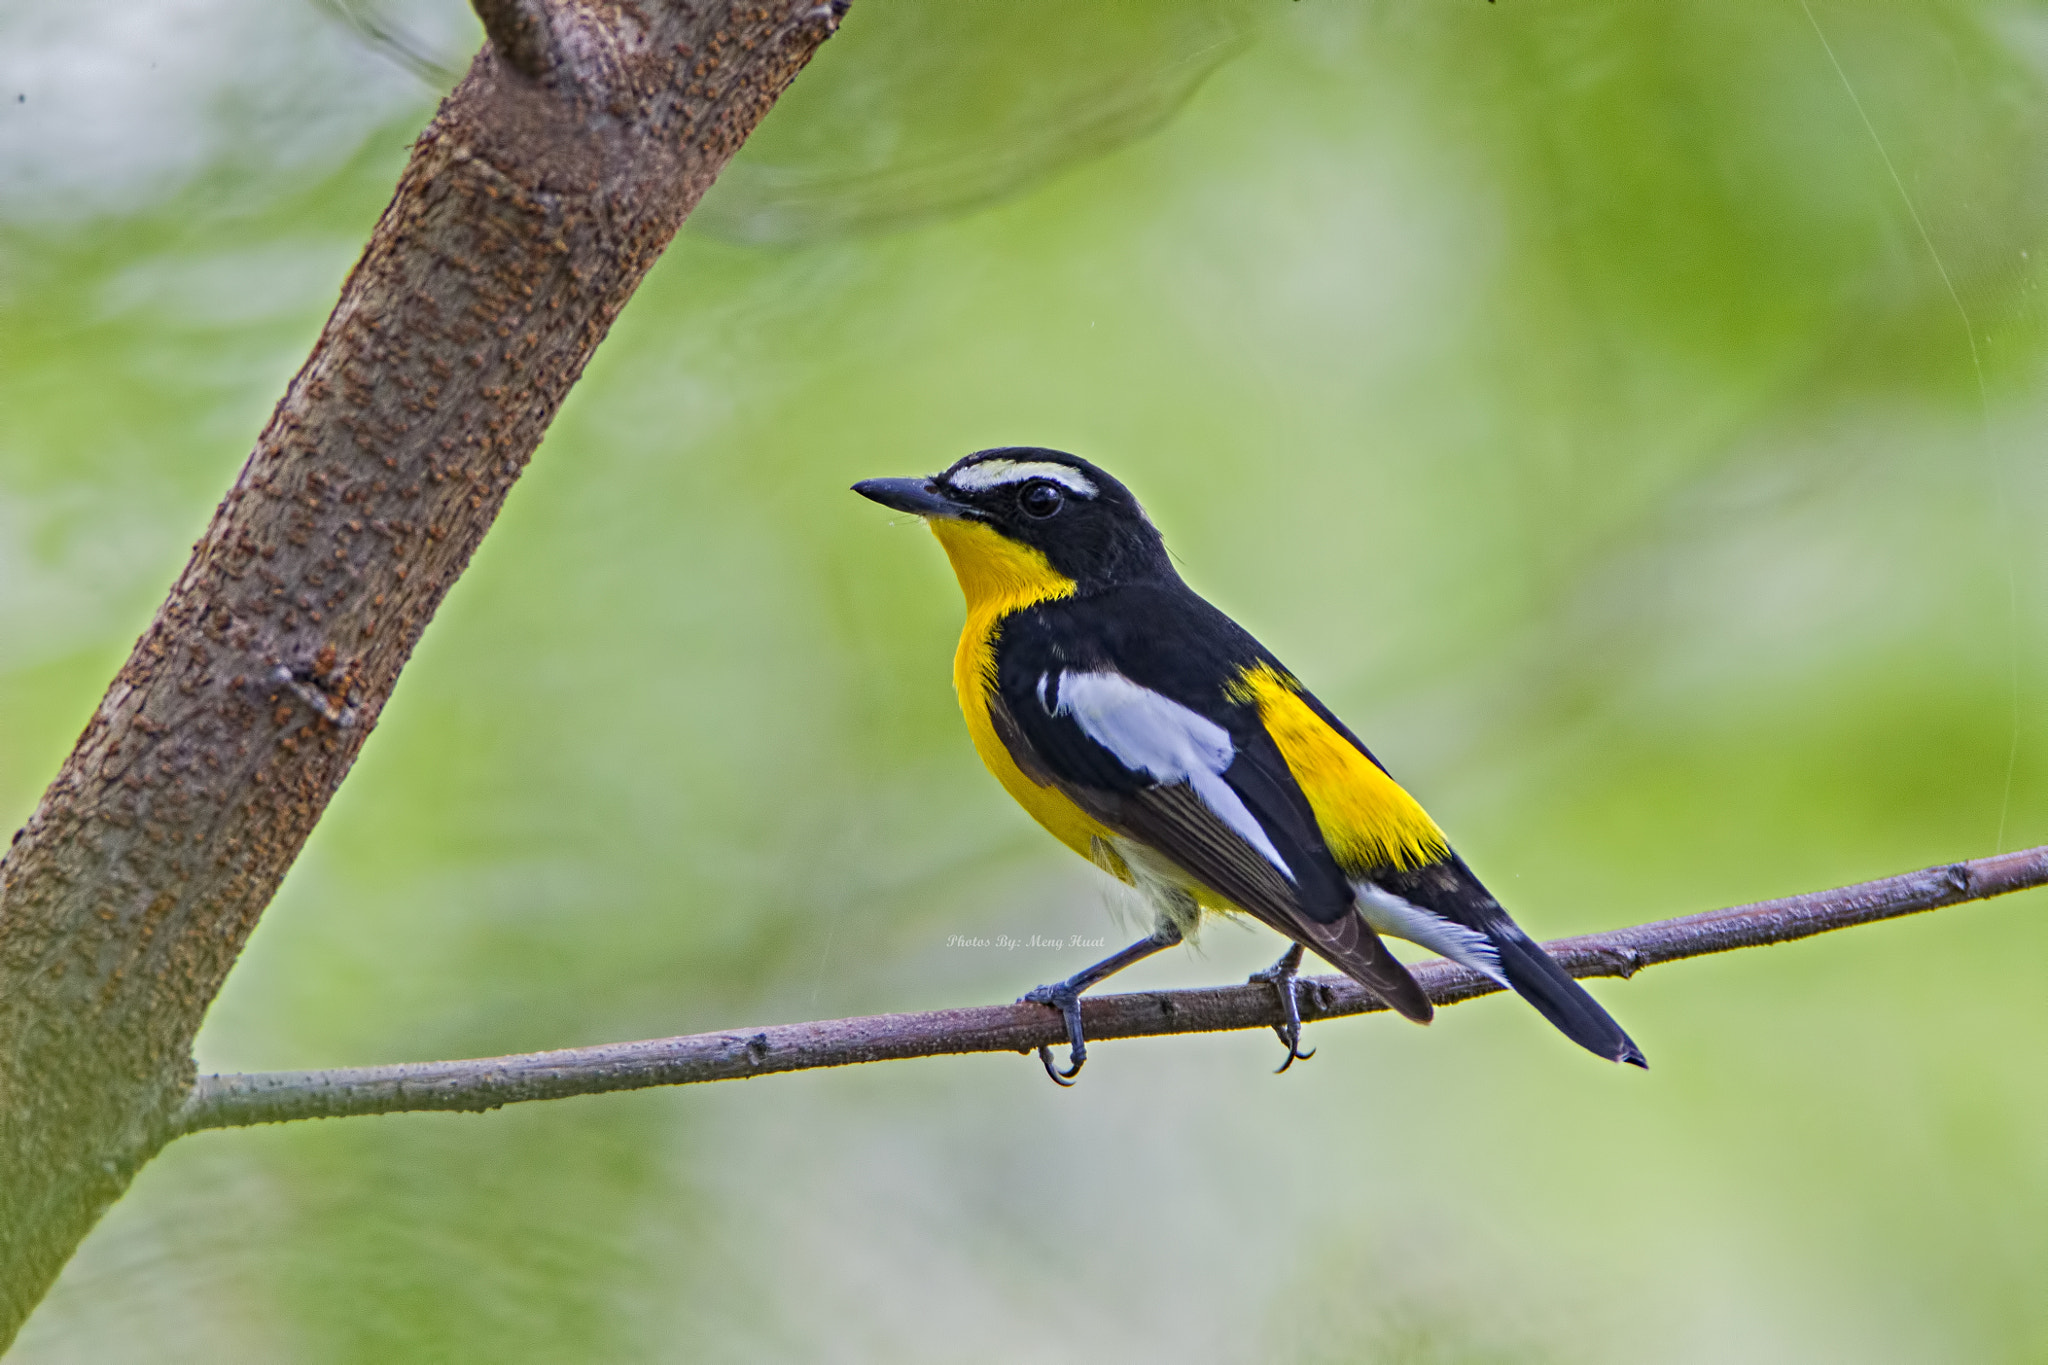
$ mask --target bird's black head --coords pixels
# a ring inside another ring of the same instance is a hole
[[[928,518],[966,584],[971,572],[982,571],[981,559],[1015,553],[1014,546],[1038,553],[1049,567],[1084,592],[1173,574],[1161,537],[1127,488],[1090,462],[1065,452],[1033,447],[1005,447],[974,452],[931,479],[869,479],[853,486],[855,491],[886,506]]]

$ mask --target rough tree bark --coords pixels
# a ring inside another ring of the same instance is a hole
[[[224,977],[374,725],[404,663],[608,327],[714,177],[838,21],[845,5],[721,0],[477,0],[491,40],[425,131],[335,310],[177,581],[30,820],[0,863],[0,1347],[9,1341],[87,1231],[164,1141],[193,1081],[191,1042]]]

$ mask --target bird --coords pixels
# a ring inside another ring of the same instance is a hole
[[[1066,1067],[1044,1046],[1038,1054],[1052,1080],[1070,1086],[1087,1059],[1079,996],[1114,973],[1192,936],[1205,914],[1249,916],[1291,941],[1283,958],[1251,980],[1271,984],[1279,995],[1284,1071],[1303,1057],[1297,975],[1309,949],[1409,1020],[1428,1023],[1433,1003],[1382,936],[1410,941],[1515,991],[1571,1040],[1606,1059],[1648,1068],[1643,1052],[1586,990],[1518,926],[1455,851],[1440,828],[1348,727],[1258,640],[1183,582],[1153,522],[1126,486],[1086,459],[1046,447],[1010,446],[975,451],[930,478],[871,478],[851,490],[887,508],[923,519],[949,557],[967,606],[952,676],[971,739],[985,765],[1028,814],[1069,848],[1138,892],[1154,916],[1148,936],[1062,981],[1035,988],[1021,999],[1057,1010],[1067,1033]]]

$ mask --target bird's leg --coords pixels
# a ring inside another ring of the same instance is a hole
[[[1043,1004],[1058,1011],[1066,1026],[1070,1049],[1069,1066],[1064,1072],[1056,1067],[1049,1045],[1039,1047],[1039,1057],[1049,1076],[1061,1086],[1071,1086],[1086,1060],[1079,999],[1081,993],[1118,971],[1182,941],[1182,931],[1169,924],[1156,929],[1154,933],[1059,983],[1041,986],[1026,993],[1018,1002]]]
[[[1305,1052],[1300,1049],[1302,1022],[1300,1017],[1297,980],[1304,953],[1303,945],[1295,944],[1271,967],[1252,975],[1248,981],[1273,985],[1278,995],[1284,1022],[1274,1026],[1276,1034],[1287,1048],[1287,1056],[1275,1074],[1284,1073],[1297,1060],[1304,1060],[1314,1055],[1314,1049]]]

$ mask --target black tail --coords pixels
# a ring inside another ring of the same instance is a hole
[[[1558,963],[1503,914],[1486,926],[1487,936],[1499,955],[1501,966],[1511,986],[1567,1037],[1600,1057],[1648,1069],[1643,1053],[1614,1020]]]
[[[1600,1057],[1648,1069],[1643,1053],[1605,1010],[1522,930],[1454,853],[1416,869],[1374,871],[1369,880],[1373,885],[1464,931],[1477,931],[1495,951],[1508,984],[1569,1038]],[[1457,944],[1438,944],[1400,928],[1388,930],[1455,957]]]

